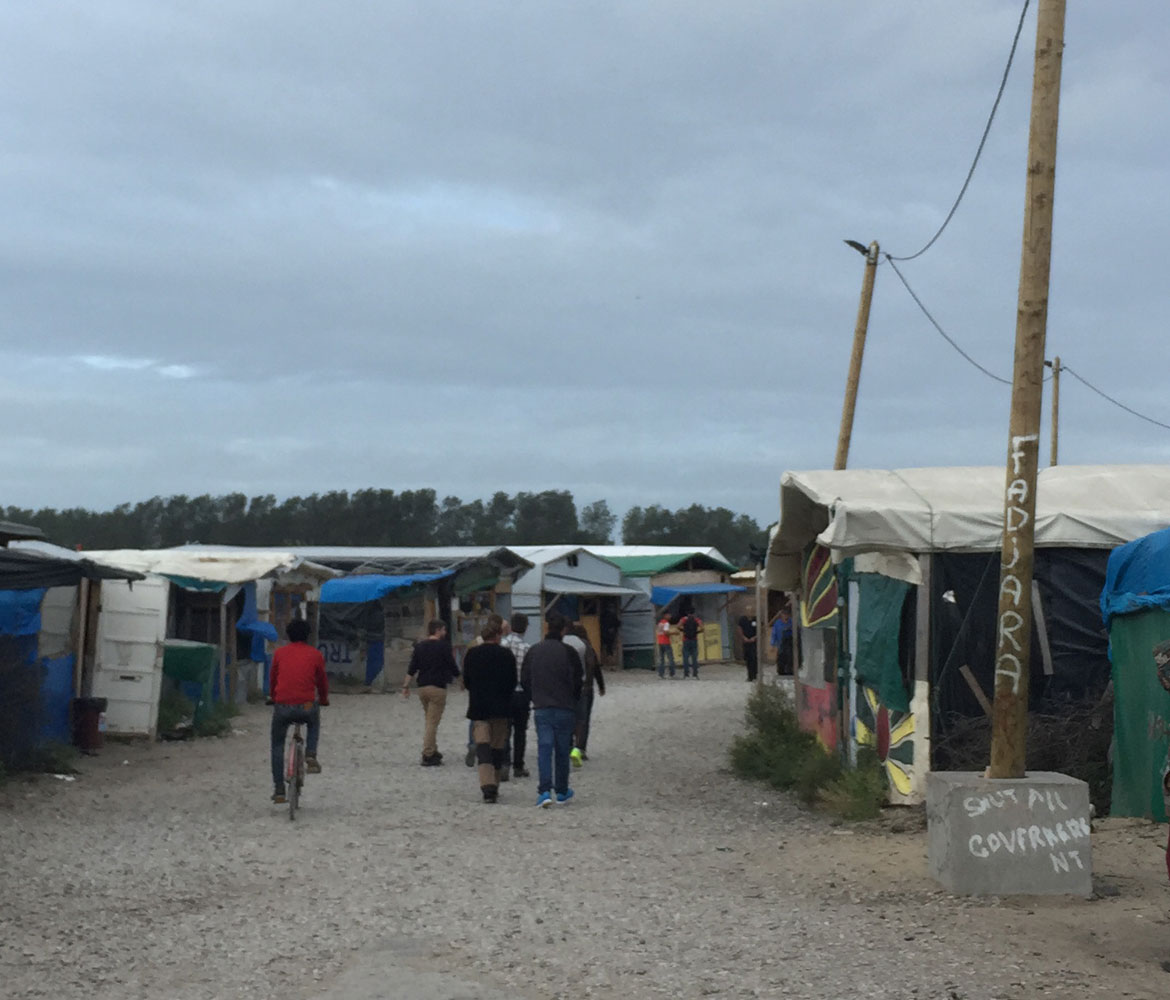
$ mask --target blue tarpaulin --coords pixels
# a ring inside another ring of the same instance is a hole
[[[37,635],[41,628],[40,604],[46,592],[45,588],[22,590],[0,590],[0,635],[21,636]]]
[[[726,594],[744,592],[747,588],[740,586],[721,583],[697,583],[669,586],[653,586],[651,597],[652,603],[657,606],[667,605],[676,598],[682,595],[715,594]]]
[[[267,663],[265,640],[278,641],[279,637],[277,630],[271,623],[262,621],[258,617],[255,581],[244,584],[244,606],[236,626],[237,630],[249,633],[252,637],[249,658],[255,662]]]
[[[1105,585],[1101,595],[1101,610],[1107,628],[1114,616],[1151,608],[1170,608],[1170,527],[1117,547],[1110,555],[1107,564]]]
[[[362,603],[378,600],[396,591],[420,583],[430,582],[454,575],[454,569],[435,573],[398,575],[362,574],[328,580],[321,586],[321,604],[339,604]]]

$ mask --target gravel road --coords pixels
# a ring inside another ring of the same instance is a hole
[[[266,709],[249,707],[231,737],[180,744],[109,744],[99,757],[86,759],[76,780],[11,781],[0,794],[0,996],[62,998],[287,998],[485,1000],[508,998],[883,997],[958,1000],[1036,997],[1165,996],[1170,979],[1153,964],[1117,965],[1053,926],[1070,905],[1096,920],[1090,904],[1042,901],[1013,905],[951,897],[925,878],[925,838],[912,821],[879,828],[840,828],[726,772],[726,747],[740,727],[747,687],[741,666],[707,666],[701,680],[665,680],[640,672],[611,675],[609,695],[597,702],[589,762],[572,776],[577,796],[569,806],[535,810],[535,778],[505,783],[497,806],[481,803],[474,771],[462,765],[465,696],[453,692],[439,737],[448,765],[418,767],[423,719],[417,700],[379,695],[338,695],[324,714],[321,776],[311,776],[297,822],[268,801]]]

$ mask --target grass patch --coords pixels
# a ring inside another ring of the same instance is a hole
[[[219,736],[230,732],[232,728],[232,720],[242,713],[238,705],[231,703],[216,702],[208,706],[195,722],[194,729],[196,736],[202,737]]]
[[[852,821],[874,818],[886,800],[887,787],[884,769],[872,751],[862,750],[857,768],[847,768],[837,754],[826,752],[814,735],[800,728],[795,706],[789,695],[779,687],[765,686],[758,689],[749,697],[746,710],[747,731],[734,740],[730,752],[732,768],[742,778],[764,782],[772,787],[793,792],[806,805],[823,809],[843,819]]]

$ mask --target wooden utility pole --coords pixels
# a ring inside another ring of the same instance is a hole
[[[834,469],[841,470],[846,468],[861,370],[879,251],[878,242],[872,242],[867,249],[852,240],[845,242],[866,255],[866,262],[846,389]]]
[[[757,687],[762,689],[764,682],[763,637],[765,628],[767,601],[767,590],[764,585],[763,575],[764,569],[763,564],[757,564],[755,582],[756,624],[756,631]]]
[[[1053,377],[1052,390],[1051,441],[1050,450],[1050,465],[1055,467],[1058,463],[1059,409],[1061,359],[1056,355],[1052,364]]]
[[[1025,760],[1032,617],[1032,591],[1035,509],[1052,234],[1055,168],[1065,8],[1066,0],[1039,0],[1024,217],[1005,496],[1005,515],[997,623],[995,687],[990,768],[990,778],[1019,778],[1025,775]]]

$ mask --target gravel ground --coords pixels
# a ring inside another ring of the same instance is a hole
[[[415,697],[338,695],[325,714],[321,758],[326,773],[310,778],[298,820],[268,802],[266,709],[249,707],[233,736],[183,744],[109,745],[72,783],[47,777],[10,783],[0,794],[0,996],[103,998],[460,998],[883,997],[959,1000],[1036,997],[1166,996],[1170,981],[1156,960],[1170,955],[1165,898],[1129,891],[1099,903],[1041,900],[1009,902],[952,898],[925,877],[925,838],[912,813],[863,828],[840,828],[726,772],[726,747],[740,726],[745,695],[742,666],[705,667],[703,679],[664,681],[644,672],[611,675],[610,694],[596,703],[590,761],[571,778],[578,795],[568,806],[534,810],[535,778],[510,781],[495,807],[481,803],[474,771],[462,765],[465,696],[453,692],[439,735],[448,766],[418,767],[423,719]],[[1107,928],[1131,927],[1111,944]],[[1132,850],[1145,859],[1153,848],[1141,841]]]

